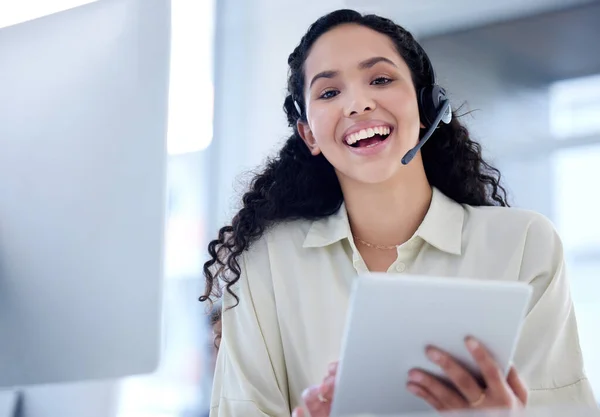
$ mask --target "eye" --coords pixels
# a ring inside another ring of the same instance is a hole
[[[330,99],[338,95],[340,93],[336,90],[328,90],[324,92],[319,96],[319,99]]]
[[[378,77],[371,82],[371,85],[385,85],[391,83],[393,80],[389,78],[385,77]]]

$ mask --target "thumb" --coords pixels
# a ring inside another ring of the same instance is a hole
[[[512,366],[508,374],[507,378],[507,382],[509,386],[520,401],[523,405],[527,405],[528,394],[528,390],[525,383],[518,374],[518,373],[514,366]]]
[[[303,400],[307,410],[311,417],[328,417],[330,412],[330,402],[322,402],[319,397],[320,391],[321,386],[312,386],[306,389],[302,395]]]

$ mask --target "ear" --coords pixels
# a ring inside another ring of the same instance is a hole
[[[299,120],[297,123],[297,129],[301,137],[309,149],[311,154],[315,156],[321,153],[321,151],[308,124],[304,122]]]

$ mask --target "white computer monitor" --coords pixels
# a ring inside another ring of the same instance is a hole
[[[169,0],[101,0],[91,4],[0,30],[0,387],[114,378],[153,372],[160,357],[160,343],[166,188],[166,146],[170,17]]]

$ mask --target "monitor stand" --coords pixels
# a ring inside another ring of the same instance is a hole
[[[20,399],[20,392],[13,390],[0,390],[0,417],[17,417],[18,404]]]

